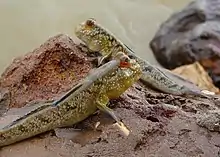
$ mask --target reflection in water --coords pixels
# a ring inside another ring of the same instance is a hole
[[[190,0],[183,0],[179,1],[173,0],[128,0],[97,0],[93,1],[89,0],[62,0],[64,1],[56,0],[40,0],[36,1],[32,0],[22,0],[18,1],[10,0],[0,0],[0,16],[1,20],[0,25],[1,25],[0,34],[1,51],[0,64],[0,72],[2,72],[5,68],[15,57],[33,50],[49,38],[59,33],[65,33],[74,37],[73,30],[76,25],[89,17],[95,17],[97,20],[114,33],[124,42],[133,49],[141,56],[153,63],[155,63],[152,53],[151,54],[147,45],[149,41],[152,37],[160,24],[172,13],[173,8],[181,9]]]

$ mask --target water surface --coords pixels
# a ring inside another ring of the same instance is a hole
[[[136,53],[152,63],[157,64],[148,46],[148,44],[161,23],[169,17],[174,11],[179,10],[191,0],[113,0],[37,0],[39,1],[31,0],[21,0],[17,1],[13,0],[0,0],[0,26],[0,73],[11,63],[14,58],[31,51],[36,48],[50,37],[57,35],[59,33],[64,33],[74,37],[73,29],[80,22],[90,17],[96,18],[99,22],[110,30],[120,38],[126,44],[136,51]]]

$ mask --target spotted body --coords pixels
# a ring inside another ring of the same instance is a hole
[[[137,56],[129,47],[124,44],[114,35],[104,27],[97,23],[95,19],[90,18],[77,26],[75,30],[75,33],[78,38],[85,43],[85,45],[89,48],[90,52],[98,52],[103,56],[99,60],[99,65],[103,63],[106,59],[110,60],[114,58],[115,54],[119,51],[121,51],[128,55],[131,58],[135,59],[141,66],[143,72],[140,80],[146,84],[156,89],[166,93],[177,95],[194,95],[205,96],[198,87],[192,83],[179,76],[172,73],[166,69],[161,68],[153,65]]]
[[[59,99],[55,101],[51,104],[44,105],[37,109],[16,120],[10,124],[1,129],[0,130],[0,147],[8,145],[28,138],[36,135],[59,127],[63,127],[70,126],[85,119],[86,118],[97,110],[97,108],[108,113],[117,121],[117,118],[114,114],[112,110],[107,107],[107,105],[110,99],[118,98],[121,94],[131,86],[140,78],[141,74],[141,69],[139,64],[135,60],[129,59],[127,56],[126,60],[129,64],[129,66],[121,66],[122,58],[126,55],[118,57],[121,59],[116,59],[109,62],[103,65],[89,73],[88,76],[75,86],[72,89]]]

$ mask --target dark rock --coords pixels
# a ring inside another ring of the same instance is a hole
[[[173,14],[171,17],[162,24],[154,37],[150,42],[150,46],[156,58],[161,65],[168,69],[173,69],[182,65],[190,64],[196,61],[202,61],[200,60],[211,58],[211,57],[220,59],[220,52],[218,48],[220,48],[220,13],[220,0],[197,0],[192,2],[181,11]]]

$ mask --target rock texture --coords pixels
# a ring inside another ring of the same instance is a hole
[[[214,62],[215,64],[219,61],[220,57],[220,20],[220,0],[197,0],[192,2],[182,10],[171,15],[169,19],[162,23],[159,29],[151,41],[150,46],[156,58],[161,65],[168,69],[173,69],[180,66],[193,63],[197,61],[208,60]],[[220,68],[212,67],[212,69],[205,68],[209,71],[210,75],[212,76],[215,84],[220,81],[215,78],[220,76],[220,72],[215,71]],[[220,66],[220,64],[217,65]]]
[[[103,120],[105,116],[98,113],[92,116],[75,126],[85,130],[85,132],[78,132],[77,136],[72,138],[72,142],[66,138],[59,138],[54,135],[52,131],[38,136],[0,149],[0,157],[21,157],[38,156],[45,157],[49,156],[64,157],[93,157],[104,156],[109,157],[113,156],[122,157],[151,157],[155,156],[162,157],[193,157],[197,156],[206,157],[217,157],[220,153],[220,135],[217,129],[219,125],[218,116],[214,111],[219,109],[218,100],[211,100],[199,98],[187,98],[159,93],[145,87],[139,81],[130,88],[119,98],[110,102],[110,106],[122,120],[132,132],[128,137],[124,137],[114,126],[103,123],[98,132],[92,131],[86,133],[86,129],[91,128],[95,122]],[[16,59],[6,70],[2,75],[0,87],[3,93],[1,107],[7,106],[11,108],[24,106],[28,102],[39,100],[54,99],[65,92],[79,80],[85,76],[92,67],[92,62],[93,58],[88,56],[82,51],[78,47],[67,35],[58,35],[51,38],[37,49],[20,58]],[[1,117],[0,124],[7,118]],[[211,123],[206,120],[214,117]],[[202,113],[207,115],[201,117]],[[215,132],[207,130],[210,129]]]
[[[213,81],[212,80],[201,65],[197,62],[196,62],[193,64],[187,65],[179,67],[173,70],[172,71],[172,72],[181,76],[187,80],[188,80],[192,82],[197,85],[200,89],[204,90],[208,90],[210,91],[218,94],[219,93],[219,89],[213,85]]]
[[[5,70],[0,79],[0,86],[3,92],[10,91],[10,103],[8,107],[20,107],[24,106],[28,102],[39,100],[46,100],[51,99],[58,96],[68,90],[80,79],[86,75],[92,66],[91,62],[86,58],[84,53],[80,53],[73,41],[68,36],[62,35],[58,35],[55,37],[51,38],[46,42],[38,48],[22,57],[16,58],[10,66]]]

